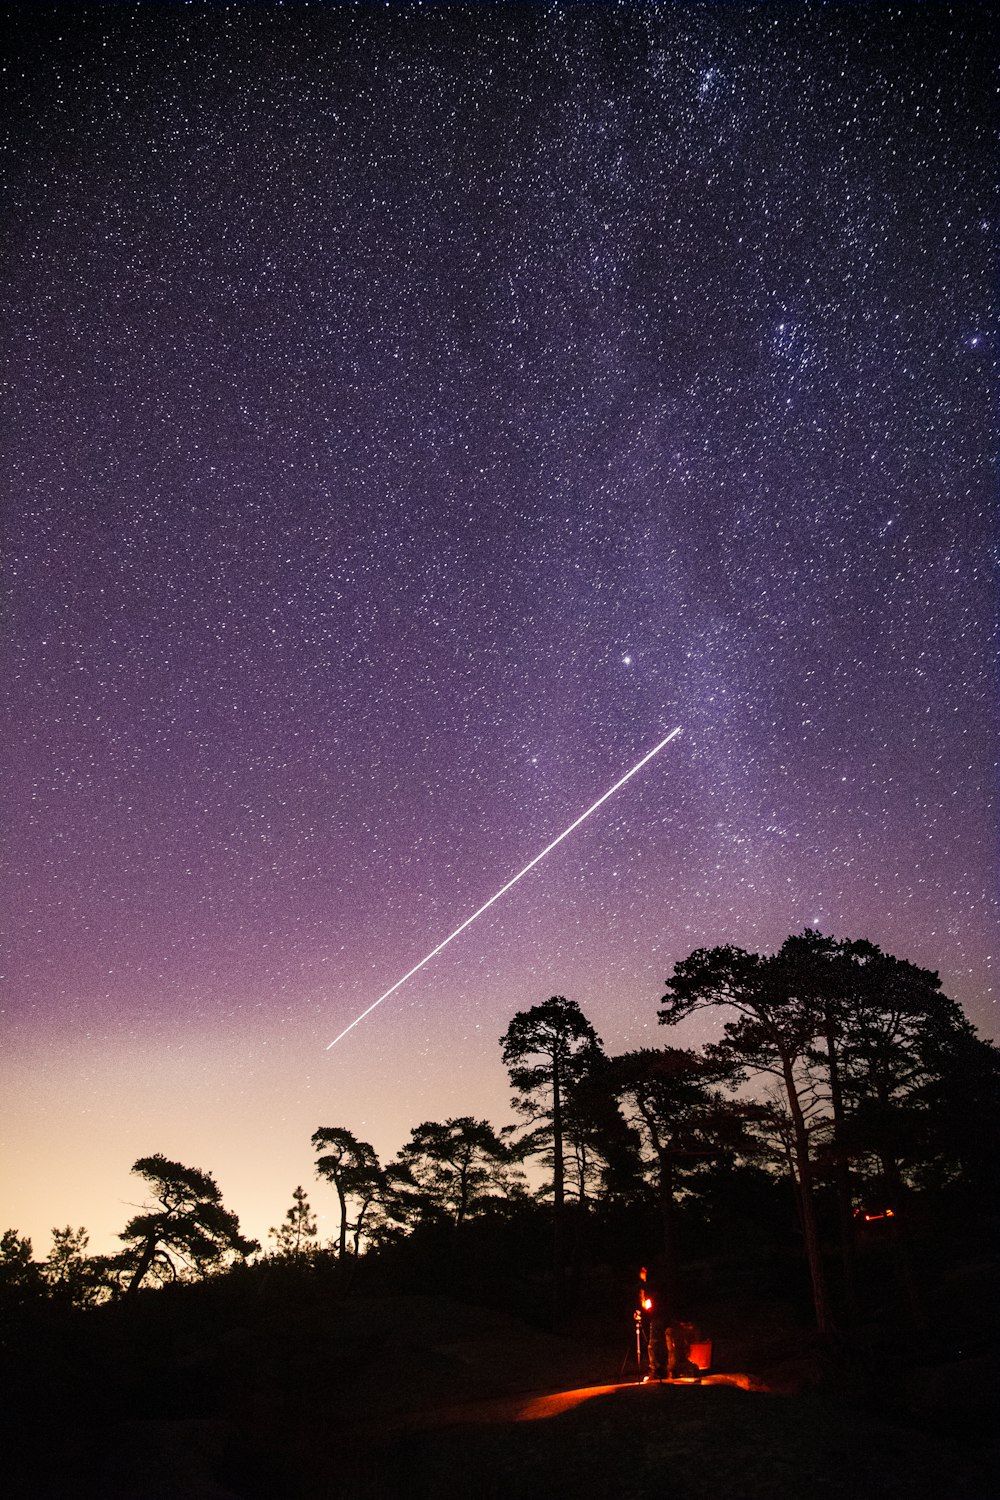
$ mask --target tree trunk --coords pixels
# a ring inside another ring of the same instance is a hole
[[[664,1293],[667,1304],[665,1310],[668,1322],[677,1319],[680,1310],[678,1306],[679,1284],[679,1252],[676,1202],[674,1197],[673,1160],[669,1148],[658,1147],[659,1167],[659,1180],[658,1184],[663,1235],[664,1263]]]
[[[835,1174],[841,1259],[845,1304],[849,1323],[857,1321],[856,1268],[855,1261],[851,1177],[846,1145],[845,1116],[838,1055],[835,1042],[832,1018],[828,1009],[826,1016],[826,1042],[834,1132]]]
[[[831,1321],[828,1296],[821,1254],[811,1180],[811,1164],[806,1127],[793,1075],[791,1061],[783,1056],[781,1060],[782,1072],[793,1128],[795,1162],[798,1176],[798,1203],[805,1250],[811,1280],[818,1333],[825,1337],[831,1330]]]
[[[893,1217],[889,1226],[889,1235],[895,1272],[903,1293],[911,1323],[918,1330],[927,1327],[927,1316],[914,1273],[909,1248],[906,1215],[906,1193],[898,1163],[890,1154],[881,1154],[880,1160],[887,1191],[887,1207],[891,1208]]]
[[[151,1236],[145,1241],[139,1263],[133,1276],[124,1294],[125,1298],[131,1299],[138,1290],[153,1261],[159,1241],[158,1236]]]
[[[557,1217],[563,1213],[565,1195],[561,1085],[559,1063],[558,1058],[553,1058],[553,1199]]]
[[[636,1096],[636,1103],[649,1135],[658,1163],[657,1191],[661,1219],[664,1269],[663,1294],[666,1300],[664,1311],[668,1320],[678,1317],[679,1273],[679,1242],[676,1201],[674,1195],[674,1152],[662,1141],[655,1116],[639,1092]]]
[[[346,1256],[348,1225],[346,1203],[346,1197],[343,1186],[338,1179],[335,1184],[338,1197],[340,1213],[339,1244],[339,1258],[342,1262]]]
[[[459,1200],[455,1223],[456,1229],[460,1229],[466,1217],[468,1211],[469,1191],[469,1175],[471,1168],[471,1163],[467,1163],[464,1167],[460,1165],[458,1169],[459,1191]]]
[[[560,1070],[558,1053],[553,1051],[553,1106],[552,1110],[553,1130],[553,1302],[554,1320],[558,1324],[563,1317],[565,1298],[563,1251],[563,1237],[565,1196],[562,1107]]]

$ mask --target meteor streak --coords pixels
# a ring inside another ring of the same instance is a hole
[[[354,1019],[325,1049],[330,1050],[352,1030],[467,928],[508,891],[588,818],[682,731],[679,725],[651,750],[562,832],[470,916]]]

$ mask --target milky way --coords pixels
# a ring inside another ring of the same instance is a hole
[[[415,7],[20,7],[6,79],[4,299],[7,310],[5,593],[5,1135],[14,1222],[38,1237],[70,1218],[105,1236],[124,1222],[130,1161],[157,1150],[211,1170],[255,1233],[280,1220],[295,1182],[309,1180],[311,1131],[342,1123],[391,1153],[419,1120],[468,1112],[506,1119],[507,1089],[496,1041],[515,1010],[560,992],[578,999],[611,1049],[660,1041],[655,1006],[674,961],[718,941],[767,951],[804,926],[872,941],[931,968],[992,1034],[995,562],[990,412],[996,353],[987,19],[984,7]],[[640,778],[371,1022],[330,1055],[325,1042],[675,722],[684,723],[668,775]]]

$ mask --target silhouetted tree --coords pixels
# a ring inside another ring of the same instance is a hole
[[[844,1178],[851,1169],[860,1178],[867,1196],[877,1198],[880,1209],[892,1208],[886,1231],[912,1318],[920,1324],[926,1317],[909,1250],[911,1189],[923,1181],[938,1187],[976,1172],[973,1163],[988,1138],[997,1147],[998,1055],[994,1046],[979,1039],[958,1005],[941,992],[938,974],[885,953],[871,942],[822,939],[811,944],[818,964],[831,976],[827,1018],[820,1058],[837,1081],[839,1128],[835,1133],[836,1162]]]
[[[348,1233],[351,1226],[348,1214],[348,1200],[352,1198],[354,1206],[354,1250],[358,1253],[365,1217],[385,1182],[385,1176],[373,1147],[357,1138],[350,1130],[342,1127],[323,1127],[313,1133],[312,1145],[325,1153],[316,1160],[316,1174],[331,1183],[337,1194],[340,1217],[338,1236],[338,1253],[342,1259],[346,1254]]]
[[[809,1072],[810,1050],[821,1030],[822,1016],[815,994],[798,983],[794,968],[779,955],[767,958],[729,946],[698,951],[676,965],[659,1012],[660,1023],[673,1025],[699,1009],[721,1009],[733,1017],[725,1021],[722,1040],[706,1049],[706,1055],[738,1077],[747,1073],[770,1075],[779,1081],[788,1113],[790,1136],[788,1163],[795,1191],[812,1288],[817,1327],[824,1334],[831,1326],[830,1305],[820,1246],[813,1189],[813,1165],[810,1148],[810,1108],[814,1098],[815,1081]]]
[[[819,1327],[826,1328],[829,1317],[813,1200],[813,1184],[824,1176],[835,1183],[847,1305],[853,1303],[854,1185],[878,1196],[881,1208],[892,1208],[889,1235],[913,1315],[921,1313],[906,1248],[907,1201],[910,1187],[928,1176],[939,1184],[974,1170],[988,1183],[997,1154],[997,1105],[1000,1100],[1000,1052],[980,1039],[958,1005],[940,992],[939,977],[862,940],[839,940],[807,930],[786,940],[777,954],[768,959],[733,948],[702,950],[676,966],[659,1018],[670,1024],[706,1006],[729,1012],[721,1042],[707,1048],[707,1056],[747,1072],[773,1075],[781,1084],[786,1117],[776,1108],[773,1118],[795,1184]]]
[[[861,941],[834,943],[830,939],[825,958],[840,980],[833,1014],[840,1062],[845,1120],[853,1153],[874,1163],[887,1202],[897,1210],[903,1205],[909,1176],[942,1150],[951,1130],[944,1098],[961,1101],[968,1118],[972,1098],[965,1091],[997,1049],[981,1041],[957,1004],[941,993],[937,974],[882,952],[876,945]],[[981,1131],[993,1111],[985,1109],[976,1124]]]
[[[784,967],[787,985],[815,1010],[817,1036],[807,1052],[810,1059],[819,1065],[825,1077],[825,1097],[830,1111],[827,1137],[813,1153],[814,1173],[829,1175],[835,1187],[844,1295],[848,1315],[852,1320],[856,1313],[856,1284],[851,1157],[847,1136],[847,1110],[844,1093],[842,1039],[852,1008],[851,996],[854,986],[849,964],[844,957],[846,945],[810,928],[785,940],[776,960]]]
[[[312,1249],[317,1235],[317,1223],[303,1186],[298,1186],[293,1192],[293,1201],[286,1214],[281,1226],[272,1227],[269,1232],[279,1254],[294,1256],[301,1255]]]
[[[569,1094],[601,1052],[600,1038],[575,1001],[555,995],[548,1000],[514,1016],[501,1040],[502,1056],[515,1091],[513,1106],[533,1123],[532,1148],[547,1153],[552,1164],[554,1293],[557,1317],[563,1303],[563,1226],[565,1203],[565,1157],[566,1105]]]
[[[24,1282],[31,1274],[31,1269],[35,1264],[33,1257],[33,1247],[30,1237],[22,1236],[14,1229],[6,1229],[0,1237],[0,1273],[5,1281],[12,1283]]]
[[[77,1307],[88,1306],[98,1301],[112,1289],[101,1260],[88,1257],[86,1252],[90,1237],[84,1227],[74,1230],[70,1225],[61,1230],[52,1228],[53,1244],[43,1268],[44,1277],[53,1297]]]
[[[131,1170],[145,1180],[154,1200],[142,1212],[132,1217],[120,1237],[132,1253],[134,1266],[125,1296],[133,1297],[154,1265],[174,1279],[176,1275],[175,1255],[184,1266],[205,1275],[234,1256],[243,1258],[260,1248],[258,1242],[241,1235],[238,1217],[224,1207],[220,1189],[211,1174],[169,1160],[159,1154],[137,1160]]]
[[[488,1121],[466,1116],[440,1122],[426,1122],[412,1129],[410,1141],[403,1147],[389,1171],[404,1197],[410,1188],[410,1205],[422,1216],[438,1216],[450,1219],[458,1227],[479,1207],[485,1198],[497,1195],[500,1189],[505,1197],[514,1192],[518,1174],[513,1173],[511,1152],[505,1142]]]
[[[44,1283],[41,1268],[34,1260],[32,1242],[29,1237],[20,1235],[16,1229],[7,1229],[0,1237],[0,1304],[9,1309],[15,1306],[26,1306],[43,1293]]]
[[[923,1143],[918,1155],[907,1166],[907,1176],[918,1186],[953,1198],[956,1193],[984,1224],[989,1218],[995,1223],[1000,1202],[1000,1049],[994,1042],[975,1036],[955,1034],[946,1044],[941,1040],[934,1041],[930,1050],[935,1069],[919,1083],[914,1101],[919,1114],[919,1133]]]
[[[566,1089],[564,1104],[564,1135],[567,1159],[567,1193],[582,1209],[595,1200],[631,1199],[642,1192],[643,1167],[639,1139],[636,1132],[623,1116],[609,1059],[598,1048],[589,1050],[580,1060],[582,1065]]]
[[[679,1267],[678,1200],[699,1172],[703,1174],[707,1163],[736,1154],[757,1154],[755,1143],[747,1128],[749,1115],[755,1113],[754,1107],[724,1097],[718,1086],[726,1071],[689,1049],[644,1049],[610,1059],[610,1077],[627,1115],[643,1139],[652,1164],[662,1231],[662,1284],[671,1316],[676,1313],[679,1293]]]

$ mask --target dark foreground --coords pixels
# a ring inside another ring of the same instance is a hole
[[[183,1304],[154,1293],[138,1309],[111,1308],[18,1344],[5,1366],[4,1493],[38,1500],[312,1500],[447,1497],[494,1500],[577,1500],[581,1497],[776,1500],[941,1496],[946,1500],[987,1500],[1000,1491],[995,1426],[997,1371],[993,1340],[904,1346],[875,1337],[821,1352],[804,1332],[787,1329],[719,1340],[717,1366],[753,1387],[617,1385],[636,1371],[618,1343],[553,1336],[497,1312],[428,1297],[254,1299],[227,1305],[188,1297]]]
[[[466,1496],[484,1500],[534,1500],[539,1497],[604,1496],[640,1500],[672,1494],[706,1500],[740,1496],[744,1500],[798,1500],[804,1497],[915,1496],[984,1497],[996,1495],[997,1468],[986,1443],[971,1445],[958,1429],[938,1422],[921,1428],[832,1404],[816,1395],[785,1397],[718,1388],[626,1389],[600,1396],[551,1419],[513,1425],[456,1427],[400,1435],[372,1453],[351,1455],[346,1488],[359,1495]],[[315,1494],[335,1494],[333,1486]]]
[[[347,1495],[363,1499],[465,1497],[474,1500],[561,1500],[584,1495],[639,1500],[673,1494],[697,1500],[801,1500],[805,1497],[946,1497],[950,1500],[993,1500],[1000,1475],[995,1445],[960,1415],[940,1412],[917,1423],[911,1415],[867,1412],[814,1393],[785,1397],[718,1386],[707,1388],[624,1388],[598,1395],[547,1419],[459,1421],[444,1415],[440,1426],[427,1421],[378,1434],[345,1432],[337,1426],[290,1433],[209,1419],[135,1420],[102,1429],[48,1434],[26,1464],[23,1456],[9,1494],[28,1497],[91,1496],[106,1500],[254,1500],[260,1497],[318,1500]]]

